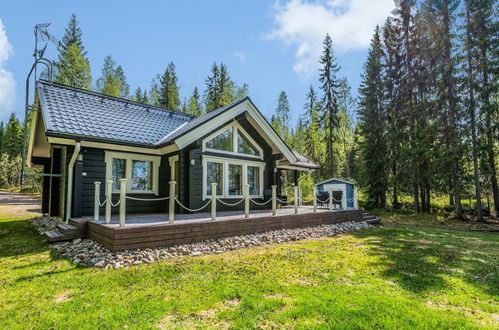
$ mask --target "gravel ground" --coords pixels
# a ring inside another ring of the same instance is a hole
[[[221,253],[253,246],[257,246],[322,237],[330,237],[338,234],[373,227],[362,220],[362,222],[346,222],[337,224],[291,229],[275,230],[256,234],[236,236],[168,247],[139,249],[116,252],[112,252],[92,240],[86,239],[78,239],[68,242],[55,244],[51,247],[66,258],[77,264],[107,269],[127,267],[186,255],[197,256],[206,254]]]
[[[56,217],[43,216],[39,216],[39,217],[32,218],[27,221],[41,234],[44,234],[45,232],[56,228],[58,224],[62,223],[62,221],[60,218]]]

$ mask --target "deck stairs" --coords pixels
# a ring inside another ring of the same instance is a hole
[[[71,240],[79,238],[83,238],[87,237],[88,223],[87,225],[88,220],[78,219],[69,219],[69,223],[60,223],[55,229],[45,232],[44,234],[46,238],[49,242],[55,242]]]
[[[369,213],[365,211],[363,211],[363,218],[362,220],[370,224],[375,224],[380,223],[380,219],[376,218],[376,216]]]

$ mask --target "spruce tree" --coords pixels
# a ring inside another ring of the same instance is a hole
[[[373,207],[384,207],[386,202],[387,181],[386,174],[386,146],[385,141],[384,94],[382,76],[382,67],[383,51],[380,38],[379,28],[376,28],[374,35],[371,41],[367,60],[364,66],[364,71],[361,84],[359,91],[360,96],[359,109],[359,127],[363,138],[360,146],[362,155],[363,181],[366,188],[368,204]]]
[[[195,87],[191,96],[189,99],[187,107],[187,113],[190,114],[198,116],[202,115],[203,111],[201,101],[201,97],[199,91],[197,87]]]
[[[126,80],[126,76],[123,69],[120,65],[118,65],[115,72],[116,76],[116,77],[120,83],[121,88],[120,89],[120,97],[125,98],[129,97],[130,87]]]
[[[179,110],[180,108],[179,88],[178,83],[178,79],[176,75],[174,62],[170,62],[167,67],[163,75],[161,76],[159,84],[159,94],[158,98],[159,106],[169,110]]]
[[[0,158],[3,153],[4,131],[4,123],[2,122],[0,122]]]
[[[101,77],[97,80],[96,87],[99,92],[109,95],[119,97],[122,91],[122,80],[118,77],[116,69],[116,63],[111,56],[105,56],[104,62],[101,73]]]
[[[130,98],[131,100],[142,103],[147,104],[148,102],[147,92],[146,90],[142,91],[142,90],[139,86],[135,91],[135,92]]]
[[[69,45],[67,49],[60,55],[59,61],[55,64],[57,71],[55,75],[55,81],[62,84],[84,89],[90,89],[92,79],[88,62],[84,57],[79,47],[74,43]]]
[[[219,89],[218,85],[220,72],[219,67],[215,61],[212,65],[210,74],[205,81],[206,88],[204,93],[205,103],[205,108],[206,112],[210,112],[218,108],[219,96]]]
[[[290,106],[289,101],[287,95],[285,91],[281,91],[279,95],[276,110],[276,117],[278,118],[279,126],[277,126],[280,131],[278,131],[279,134],[284,141],[288,141],[290,134],[289,124],[290,114]]]
[[[20,122],[16,117],[14,113],[12,113],[6,126],[3,138],[3,149],[5,154],[12,159],[21,155],[23,146],[22,140],[23,138],[22,128]]]
[[[70,18],[68,25],[65,30],[65,33],[61,41],[61,45],[63,50],[67,50],[68,47],[72,44],[76,44],[80,49],[83,56],[85,57],[87,53],[85,50],[82,39],[82,32],[80,26],[79,28],[79,23],[76,18],[76,15],[73,13]]]
[[[327,34],[323,42],[323,51],[319,61],[321,66],[319,79],[323,93],[322,102],[323,106],[321,119],[326,130],[327,153],[329,161],[327,171],[331,177],[337,174],[336,164],[336,159],[333,147],[333,143],[335,138],[335,132],[339,125],[338,89],[340,85],[337,74],[341,67],[337,64],[333,49],[331,37]]]
[[[322,155],[322,145],[323,145],[319,119],[319,115],[321,108],[321,104],[318,99],[318,96],[314,89],[312,85],[310,85],[309,90],[306,96],[306,102],[304,106],[305,112],[305,124],[307,128],[304,140],[305,149],[306,151],[304,154],[314,161],[320,164],[322,160],[321,153]]]
[[[234,92],[235,84],[231,79],[228,72],[227,68],[225,64],[221,63],[220,66],[220,72],[218,81],[217,86],[219,95],[219,99],[217,103],[217,108],[219,108],[229,104],[233,102],[234,98]]]

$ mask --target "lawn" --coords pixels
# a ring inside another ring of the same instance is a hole
[[[201,257],[186,257],[123,269],[103,270],[76,266],[51,254],[47,243],[23,220],[4,218],[0,223],[0,328],[159,328],[224,328],[316,328],[499,328],[499,234],[484,232],[471,232],[404,224],[398,227],[394,220],[380,227],[326,239],[260,247]]]

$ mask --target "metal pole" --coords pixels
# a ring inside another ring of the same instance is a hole
[[[217,190],[216,192],[217,187],[217,183],[211,183],[212,192],[211,197],[211,217],[212,221],[215,221],[216,219],[216,196]]]
[[[169,184],[170,184],[169,197],[169,223],[172,224],[174,223],[175,211],[175,187],[176,181],[170,181]]]
[[[119,226],[121,227],[125,227],[126,213],[126,184],[127,180],[126,178],[122,178],[121,180],[120,178],[120,198],[119,219]]]
[[[250,185],[248,184],[247,183],[244,187],[244,191],[245,205],[245,218],[249,218],[249,189]]]
[[[111,207],[112,191],[112,187],[113,181],[111,180],[107,180],[106,202],[105,215],[105,220],[106,224],[109,224],[111,221]]]
[[[313,186],[313,212],[315,213],[317,210],[317,187],[315,186]]]
[[[101,182],[97,181],[95,181],[94,184],[95,189],[94,200],[94,220],[98,221],[99,219],[100,198],[100,186]]]
[[[294,214],[298,214],[298,210],[299,194],[299,188],[300,187],[296,186],[294,188],[295,201],[294,199]]]
[[[273,185],[271,186],[272,190],[272,215],[275,216],[276,214],[276,190],[277,186],[275,185]]]

